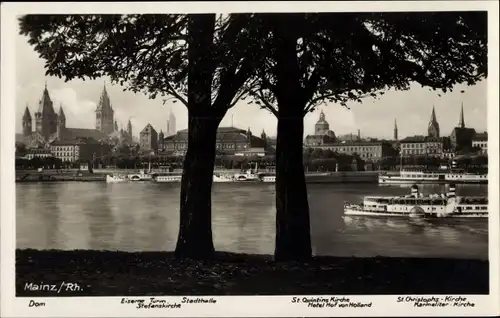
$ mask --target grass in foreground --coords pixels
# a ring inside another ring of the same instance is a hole
[[[112,296],[187,295],[310,295],[319,294],[342,295],[365,294],[489,294],[489,261],[473,260],[417,258],[392,258],[382,257],[370,258],[316,257],[308,262],[274,263],[270,255],[253,255],[217,252],[214,259],[209,261],[199,261],[175,259],[172,252],[141,252],[135,253],[85,250],[69,251],[47,250],[16,250],[16,296]],[[59,284],[63,281],[67,283],[77,283],[84,289],[78,292],[62,290],[59,294],[49,291],[25,291],[25,284]]]

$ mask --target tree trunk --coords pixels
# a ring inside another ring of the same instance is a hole
[[[275,261],[304,260],[312,257],[310,231],[309,210],[303,163],[303,135],[304,129],[303,116],[305,101],[303,94],[303,89],[300,85],[300,72],[297,59],[296,47],[297,43],[297,34],[294,30],[294,19],[283,17],[284,21],[280,22],[275,31],[276,39],[276,48],[275,52],[277,81],[276,86],[276,96],[278,104],[278,119],[276,161],[276,230]]]
[[[216,134],[221,118],[206,116],[198,116],[189,114],[188,135],[188,147],[184,162],[181,186],[180,215],[180,223],[179,234],[175,254],[177,256],[193,258],[210,258],[214,252],[211,222],[211,193],[213,178],[216,144]]]
[[[302,143],[303,131],[303,118],[301,114],[295,117],[278,117],[278,122],[276,164],[276,230],[275,261],[300,260],[309,259],[312,255],[310,233],[310,229],[309,210],[302,155],[303,147]]]
[[[178,240],[175,252],[176,256],[195,258],[209,258],[214,252],[211,225],[211,191],[215,159],[216,141],[217,128],[225,112],[211,105],[212,83],[214,71],[213,50],[213,35],[215,24],[215,14],[193,14],[188,17],[188,112],[188,148],[184,159],[180,201],[180,224]]]

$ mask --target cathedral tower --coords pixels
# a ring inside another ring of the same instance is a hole
[[[433,105],[431,116],[431,118],[429,122],[428,131],[428,136],[430,137],[439,138],[440,136],[439,124],[438,123],[436,118],[435,109]]]
[[[112,108],[108,94],[105,85],[104,86],[98,105],[96,109],[96,129],[102,132],[103,134],[108,135],[115,131],[114,112]]]
[[[32,131],[32,118],[27,104],[25,110],[22,120],[23,134],[26,137],[31,135]]]
[[[47,141],[51,135],[57,132],[57,115],[54,109],[52,100],[51,99],[47,88],[47,84],[45,84],[45,87],[38,105],[38,109],[35,113],[36,131],[40,133]]]

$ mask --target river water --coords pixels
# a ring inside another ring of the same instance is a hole
[[[52,183],[16,183],[16,200],[17,204],[16,225],[17,248],[54,249],[83,249],[137,251],[172,251],[175,247],[179,223],[179,184],[132,183],[110,184],[99,182],[56,182]],[[377,256],[392,256],[468,258],[488,259],[488,220],[438,220],[419,222],[404,219],[342,218],[344,200],[360,202],[365,195],[401,195],[409,193],[409,187],[394,186],[394,187],[360,184],[308,184],[313,252],[317,255],[372,257]],[[274,250],[275,228],[275,205],[274,184],[223,184],[214,184],[212,199],[214,243],[216,250],[247,253],[272,254]],[[487,193],[487,186],[467,185],[457,185],[458,195],[482,195]],[[434,193],[445,191],[441,186],[421,186],[421,191]]]

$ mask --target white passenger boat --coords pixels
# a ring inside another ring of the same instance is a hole
[[[256,162],[255,170],[251,169],[246,170],[244,173],[238,173],[234,175],[234,181],[239,182],[275,182],[275,176],[268,176],[267,177],[265,173],[259,173],[258,170],[258,165]]]
[[[182,175],[156,175],[158,176],[154,176],[152,180],[159,183],[170,183],[181,182],[182,178]]]
[[[414,183],[425,184],[444,184],[452,182],[457,183],[480,184],[488,183],[488,178],[487,174],[481,174],[467,173],[463,171],[437,171],[415,170],[403,170],[397,175],[380,174],[378,180],[379,184],[410,184]]]
[[[464,197],[456,196],[455,191],[455,186],[453,183],[446,194],[437,194],[425,196],[419,192],[416,185],[411,186],[411,195],[390,197],[390,196],[366,196],[361,204],[354,204],[347,202],[344,203],[344,216],[363,216],[386,217],[447,218],[488,218],[488,198],[484,196],[480,197]]]
[[[257,170],[248,169],[243,173],[236,173],[233,178],[234,178],[234,181],[240,182],[257,181],[261,181],[261,179],[260,175],[256,172]]]
[[[130,174],[126,177],[131,181],[150,181],[153,179],[154,175],[149,172],[145,172],[144,170],[140,170],[139,173],[134,174]]]
[[[106,175],[106,182],[109,183],[114,183],[125,182],[129,180],[124,176],[114,175],[108,175],[110,174]]]
[[[391,175],[384,173],[379,174],[378,180],[379,184],[444,184],[450,183],[475,184],[484,184],[488,183],[488,177],[487,173],[469,173],[462,169],[457,169],[457,161],[453,160],[451,164],[451,167],[443,166],[436,170],[422,169],[401,169],[398,175]],[[399,165],[402,167],[402,160]]]
[[[233,182],[235,181],[233,176],[227,175],[222,174],[214,173],[213,180],[213,182],[220,183],[229,182]]]
[[[276,177],[275,175],[271,175],[269,176],[264,176],[262,177],[262,181],[268,183],[275,183],[276,181]]]

